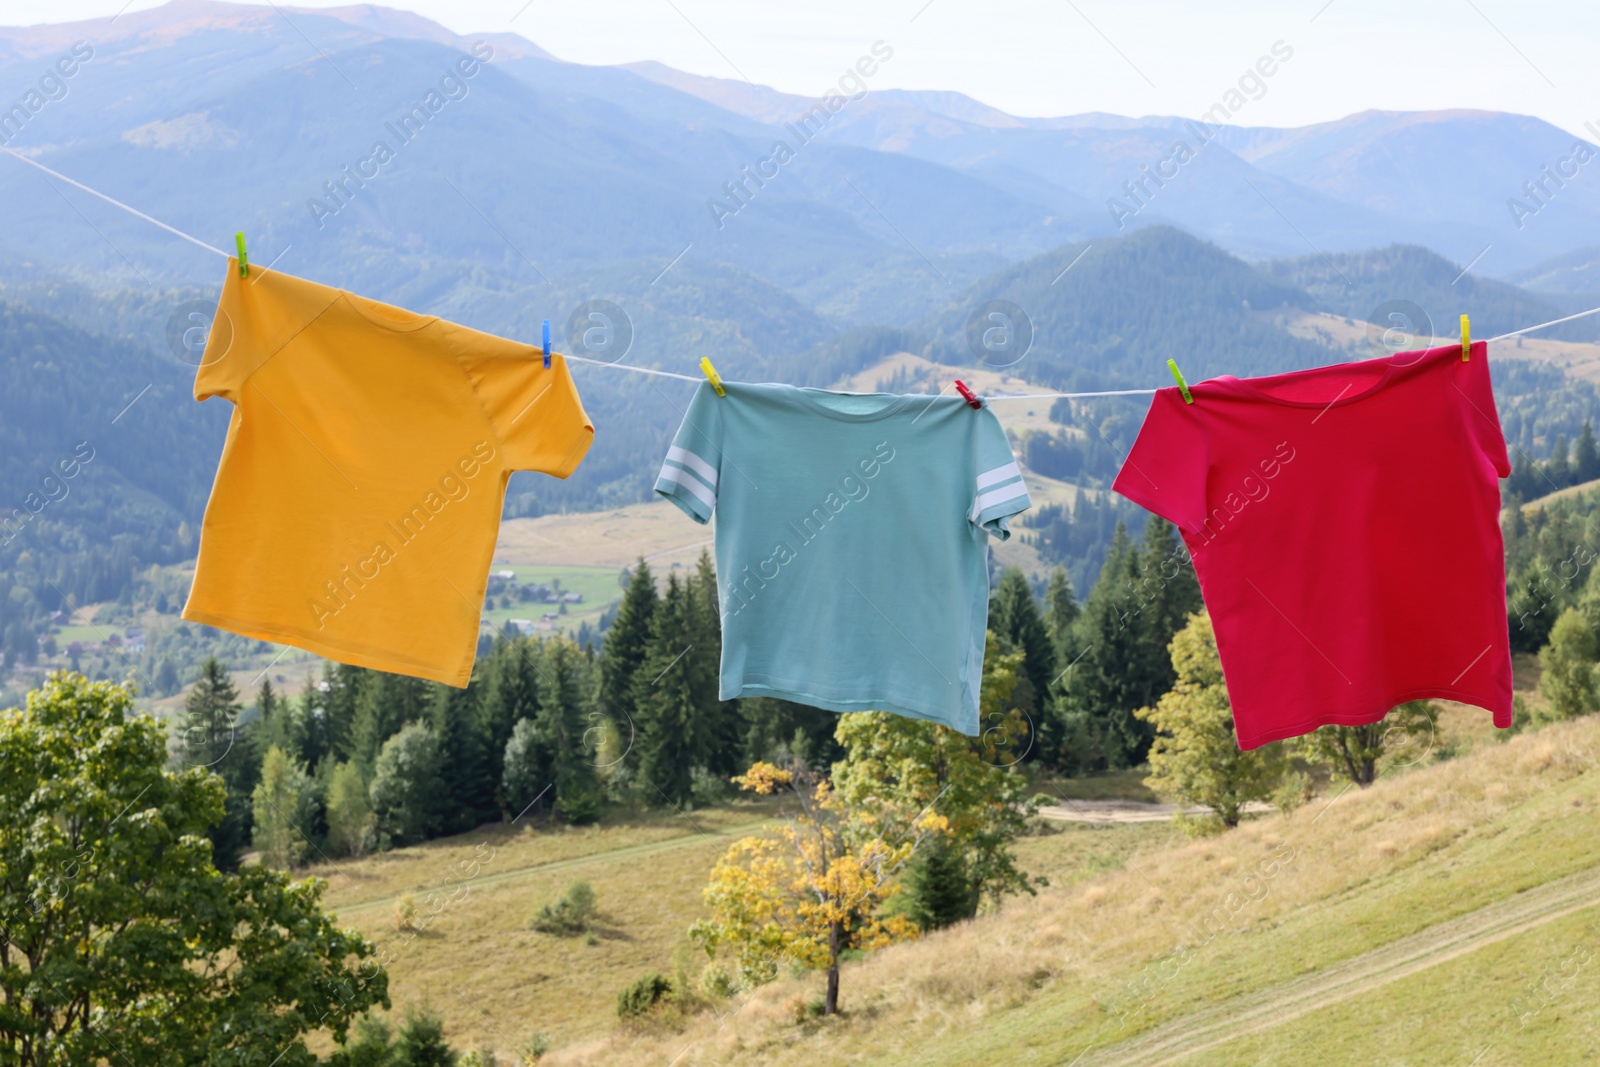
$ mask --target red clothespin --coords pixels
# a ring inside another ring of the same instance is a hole
[[[982,402],[969,388],[965,383],[958,379],[954,383],[955,387],[958,392],[971,408],[979,410],[982,406]]]

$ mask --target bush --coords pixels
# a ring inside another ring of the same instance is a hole
[[[722,800],[727,793],[728,783],[723,777],[702,766],[691,767],[690,777],[691,781],[690,792],[694,804],[701,807],[713,805]]]
[[[418,929],[416,917],[416,905],[413,896],[409,894],[404,894],[394,904],[391,917],[391,922],[394,929],[401,932],[412,932]]]
[[[617,1014],[619,1019],[626,1020],[642,1018],[652,1013],[658,1003],[670,1000],[672,995],[671,982],[663,974],[652,973],[632,983],[617,995]]]
[[[740,991],[740,983],[733,971],[725,964],[714,962],[705,967],[700,976],[699,981],[701,991],[708,997],[714,1000],[723,1000],[731,998]]]
[[[563,936],[573,936],[588,932],[596,913],[596,893],[586,881],[576,881],[569,886],[564,897],[555,903],[543,905],[531,921],[532,928],[541,932]]]

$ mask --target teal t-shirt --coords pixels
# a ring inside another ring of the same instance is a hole
[[[726,383],[724,398],[702,383],[670,448],[655,488],[702,525],[716,514],[715,549],[722,620],[721,699],[768,695],[835,711],[885,710],[940,722],[971,736],[980,733],[979,704],[988,604],[988,537],[1009,538],[1007,519],[1031,504],[1004,431],[989,408],[974,410],[958,397],[841,393],[779,385]]]

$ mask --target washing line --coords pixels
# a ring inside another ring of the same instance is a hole
[[[22,162],[71,185],[193,244],[225,259],[229,257],[228,253],[163,222],[125,203],[73,179],[1,144],[0,150]],[[982,398],[986,401],[1001,400],[1036,400],[1061,398],[1072,399],[1115,396],[1154,395],[1156,388],[1078,392],[1061,392],[987,395]],[[578,356],[564,355],[566,359],[593,365],[692,382],[703,381],[700,377],[633,365],[609,362]],[[1487,339],[1491,344],[1599,313],[1598,307]]]

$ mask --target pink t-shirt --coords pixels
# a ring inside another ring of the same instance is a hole
[[[1497,727],[1511,726],[1512,684],[1498,482],[1511,470],[1491,388],[1486,343],[1477,342],[1464,363],[1457,345],[1261,378],[1222,377],[1191,386],[1192,406],[1175,387],[1159,390],[1114,487],[1120,494],[1177,525],[1193,559],[1218,646],[1241,750],[1309,732],[1325,724],[1359,725],[1375,722],[1404,701],[1439,697],[1488,709]]]

